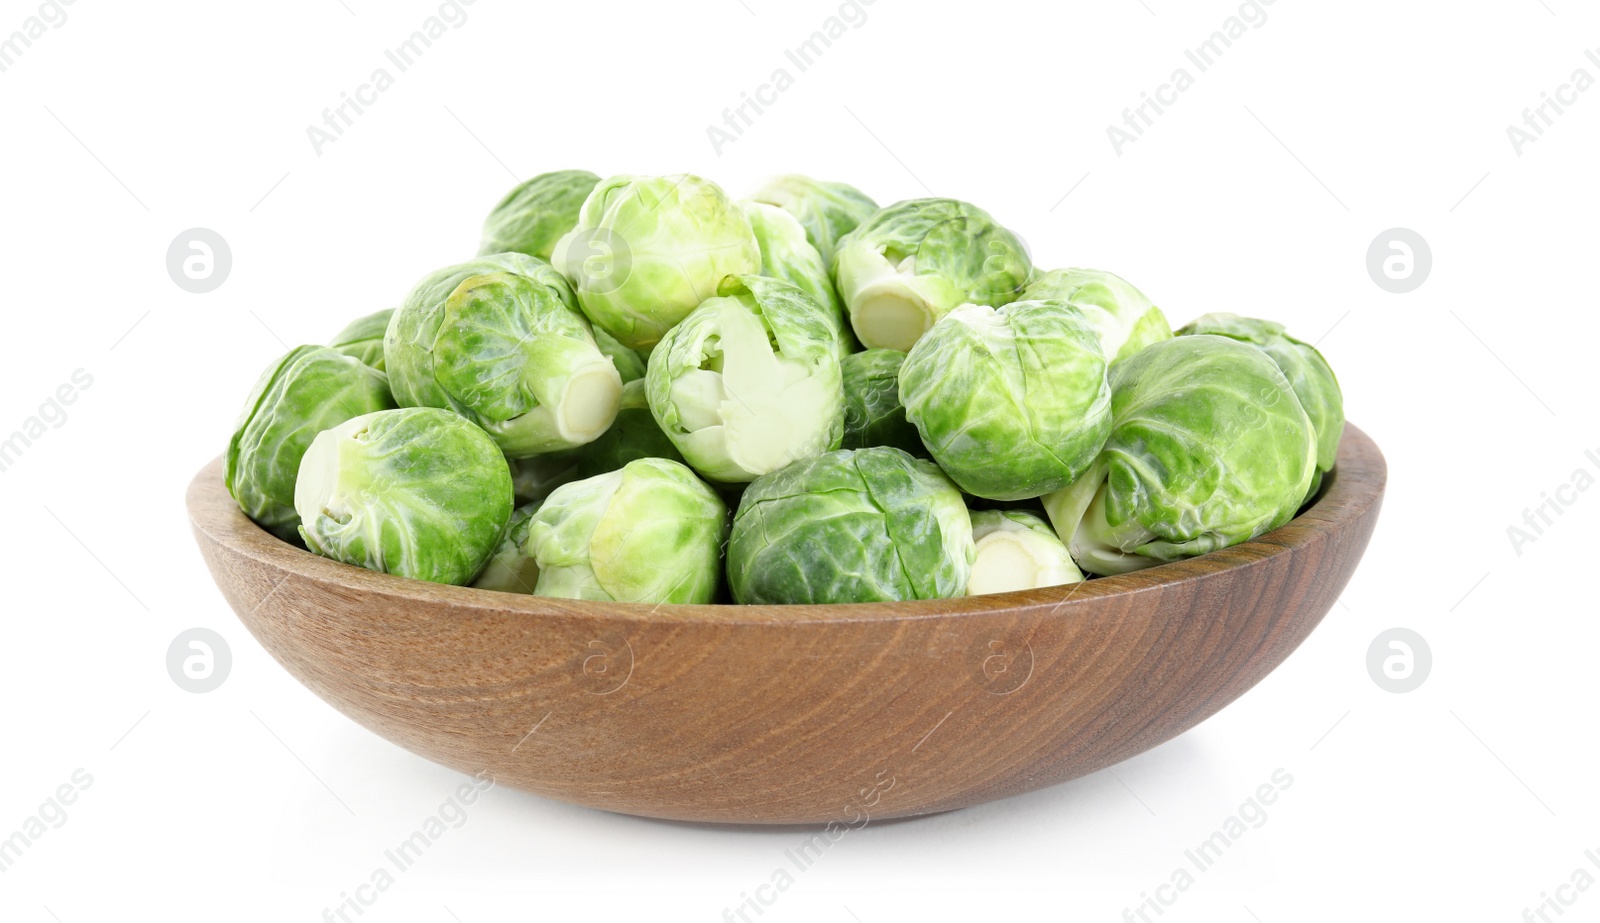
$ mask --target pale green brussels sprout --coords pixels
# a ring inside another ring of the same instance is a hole
[[[1311,345],[1288,335],[1282,324],[1226,313],[1206,314],[1182,328],[1179,335],[1220,335],[1256,346],[1268,355],[1284,374],[1312,424],[1317,438],[1317,483],[1334,466],[1345,423],[1341,390],[1333,371],[1321,354]]]
[[[954,199],[926,198],[900,202],[880,210],[840,241],[834,267],[837,289],[846,306],[854,332],[864,346],[909,350],[919,337],[952,309],[964,303],[997,306],[1012,302],[1031,275],[1032,263],[1023,242],[980,208]]]
[[[1035,514],[1021,511],[984,510],[971,512],[975,549],[975,557],[967,593],[973,596],[1077,583],[1085,578],[1072,559],[1065,545],[1048,523]]]
[[[805,293],[786,282],[762,276],[748,275],[725,279],[717,297],[710,298],[670,331],[651,355],[646,376],[648,401],[657,423],[691,466],[708,479],[721,482],[747,482],[798,459],[814,456],[838,447],[842,435],[843,401],[835,332],[818,305]]]
[[[536,507],[532,505],[525,505],[515,509],[507,525],[502,539],[487,563],[471,585],[477,588],[523,594],[533,594],[539,574],[537,563],[526,551],[526,543],[531,519]]]
[[[1111,273],[1099,270],[1073,268],[1052,270],[1038,274],[1023,290],[1017,300],[1057,300],[1071,303],[1084,312],[1098,330],[1104,354],[1112,364],[1129,357],[1154,342],[1171,338],[1173,334],[1165,316],[1143,293],[1125,280]]]
[[[479,256],[507,252],[519,252],[548,261],[557,241],[576,226],[581,206],[600,179],[597,175],[584,170],[567,170],[541,174],[515,187],[495,207],[484,221]]]
[[[721,577],[721,552],[728,528],[727,509],[715,492],[683,464],[659,457],[634,460],[618,470],[564,485],[552,492],[530,520],[525,551],[538,565],[537,595],[589,600],[654,603],[710,603],[715,596]]]
[[[963,595],[967,590],[974,553],[972,523],[960,493],[936,465],[888,446],[857,450],[843,450],[800,461],[759,478],[746,489],[735,517],[728,550],[728,575],[734,599],[741,604],[825,604],[939,598]]]
[[[298,534],[299,519],[294,506],[295,483],[304,456],[316,434],[353,417],[395,406],[384,374],[356,359],[330,347],[301,346],[281,357],[260,376],[246,402],[227,449],[225,485],[246,515],[279,538],[291,539]]]
[[[416,286],[392,319],[386,341],[386,362],[396,400],[400,405],[449,408],[485,429],[509,458],[526,457],[587,444],[605,431],[616,415],[622,380],[611,359],[601,352],[564,279],[546,263],[521,253],[501,253],[449,267],[429,275]]]
[[[844,403],[844,425],[841,446],[847,450],[890,445],[922,458],[929,454],[916,429],[907,419],[906,410],[899,397],[899,373],[906,356],[903,352],[885,349],[872,349],[846,356],[841,362]]]
[[[1051,521],[1083,571],[1103,575],[1118,574],[1227,547],[1251,539],[1288,522],[1305,496],[1317,466],[1314,428],[1282,373],[1265,353],[1248,345],[1220,336],[1198,335],[1159,341],[1111,368],[1112,427],[1104,448],[1089,470],[1068,488],[1043,498]]]
[[[385,371],[384,345],[385,333],[395,309],[385,309],[354,320],[329,342],[329,346],[347,355],[351,356],[380,371]]]
[[[818,252],[831,274],[838,241],[878,211],[878,204],[857,189],[845,183],[820,181],[799,174],[790,174],[771,179],[750,198],[755,201],[777,206],[792,215],[804,229],[807,239]]]
[[[998,308],[967,304],[949,313],[915,344],[902,366],[899,379],[901,400],[934,460],[965,492],[989,499],[1012,500],[1036,497],[1065,487],[1085,471],[1100,450],[1111,423],[1111,394],[1097,331],[1079,309],[1058,301],[1021,301]]]
[[[828,271],[816,249],[806,238],[804,229],[790,214],[775,206],[759,202],[748,201],[739,203],[751,222],[760,250],[762,260],[760,274],[789,282],[808,294],[824,308],[830,321],[837,326],[841,357],[856,351],[856,345]]]
[[[418,407],[381,411],[354,418],[318,434],[304,458],[295,489],[295,507],[301,518],[300,534],[311,551],[343,562],[409,578],[456,585],[466,584],[479,573],[499,543],[512,512],[513,496],[509,467],[491,437],[463,417],[447,410]]]
[[[571,281],[583,310],[593,323],[632,349],[648,349],[704,300],[715,295],[719,282],[727,275],[759,272],[761,264],[760,250],[746,214],[713,182],[691,175],[652,177],[622,175],[599,182],[585,201],[576,227],[558,242],[551,262]]]
[[[554,489],[579,477],[578,471],[581,448],[518,459],[509,460],[513,483],[514,496],[517,504],[536,504],[544,499]]]
[[[634,380],[624,385],[618,413],[611,427],[595,441],[573,452],[576,458],[575,475],[580,479],[620,469],[630,462],[642,458],[664,458],[683,463],[683,456],[657,423],[648,403],[646,381]]]
[[[636,351],[625,346],[599,328],[591,328],[597,346],[604,355],[611,359],[619,374],[621,382],[625,385],[633,381],[643,379],[646,369],[646,360]]]

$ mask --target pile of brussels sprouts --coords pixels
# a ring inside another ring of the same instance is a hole
[[[1136,287],[1107,271],[1035,268],[1021,240],[982,209],[953,199],[923,198],[881,207],[852,186],[785,175],[741,201],[698,176],[615,176],[566,171],[541,175],[515,188],[487,216],[478,256],[425,275],[396,308],[355,320],[328,345],[295,348],[261,375],[227,450],[226,485],[245,513],[275,535],[342,562],[422,580],[557,597],[652,603],[840,603],[950,597],[1066,584],[1197,555],[1248,540],[1287,522],[1316,492],[1333,465],[1344,422],[1339,384],[1319,352],[1269,321],[1212,313],[1173,333],[1163,313]]]

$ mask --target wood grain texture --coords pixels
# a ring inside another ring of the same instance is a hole
[[[186,496],[194,535],[219,589],[250,632],[297,679],[359,724],[431,760],[541,795],[618,812],[673,819],[743,823],[840,823],[939,812],[1030,791],[1102,769],[1182,734],[1242,694],[1283,661],[1324,617],[1357,565],[1378,517],[1387,473],[1382,455],[1364,432],[1346,428],[1335,474],[1318,502],[1284,527],[1249,543],[1186,561],[1061,588],[953,600],[832,606],[662,606],[584,603],[428,584],[344,566],[277,540],[246,519],[223,488],[220,458],[198,473]]]

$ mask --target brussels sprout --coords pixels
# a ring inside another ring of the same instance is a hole
[[[895,350],[873,349],[846,356],[841,363],[844,403],[844,424],[841,448],[856,449],[877,446],[893,446],[916,456],[927,457],[928,453],[916,429],[906,418],[906,410],[899,397],[899,372],[907,354]]]
[[[1344,425],[1342,392],[1332,369],[1313,346],[1288,335],[1282,324],[1225,313],[1206,314],[1182,328],[1179,335],[1220,335],[1256,346],[1268,355],[1283,373],[1312,423],[1317,439],[1317,481],[1334,466]]]
[[[533,594],[539,573],[537,562],[526,553],[526,543],[531,518],[535,509],[532,504],[516,508],[506,527],[504,536],[487,563],[471,585],[477,588],[513,593]]]
[[[585,201],[577,226],[557,243],[552,263],[572,282],[583,310],[592,322],[632,349],[648,349],[704,300],[715,295],[718,284],[726,275],[758,272],[762,263],[759,247],[745,213],[712,182],[693,176],[644,177],[623,175],[599,182]]]
[[[530,521],[525,552],[540,568],[535,591],[538,595],[604,601],[663,603],[708,603],[714,598],[721,576],[721,550],[728,531],[727,509],[718,496],[685,465],[665,458],[636,459],[618,470],[564,485],[552,492]]]
[[[607,432],[588,445],[574,451],[577,460],[575,472],[577,478],[587,478],[619,469],[634,460],[651,457],[668,459],[683,463],[683,456],[657,423],[649,407],[646,381],[636,380],[625,384],[617,417]]]
[[[395,309],[385,309],[354,320],[330,341],[330,346],[347,355],[351,356],[380,371],[385,371],[384,340],[387,327]]]
[[[1122,573],[1244,542],[1288,522],[1305,496],[1315,470],[1316,444],[1313,426],[1282,373],[1261,350],[1221,336],[1194,335],[1157,342],[1111,369],[1112,428],[1104,449],[1087,472],[1069,487],[1043,498],[1049,517],[1083,571],[1105,575]]]
[[[564,280],[549,265],[525,254],[505,252],[438,270],[417,284],[392,320],[386,340],[386,362],[398,404],[452,409],[484,428],[509,458],[525,457],[584,445],[603,433],[615,417],[621,389],[620,375],[610,359],[600,351]]]
[[[554,489],[579,477],[578,471],[581,448],[520,459],[509,459],[515,500],[519,504],[536,504],[544,499]]]
[[[361,415],[320,433],[306,453],[295,488],[295,507],[301,518],[300,534],[311,551],[343,562],[401,576],[449,584],[466,584],[478,574],[498,545],[512,512],[512,486],[508,464],[487,433],[457,414],[436,408],[406,408]]]
[[[541,174],[515,187],[496,205],[484,222],[479,256],[507,252],[519,252],[548,261],[557,240],[576,226],[580,210],[585,200],[600,179],[597,175],[584,170],[568,170]]]
[[[690,465],[710,480],[725,482],[748,481],[791,462],[837,448],[842,435],[843,402],[835,333],[819,306],[805,293],[786,282],[762,276],[748,275],[726,278],[718,292],[670,331],[651,355],[646,377],[648,402],[657,422]]]
[[[935,465],[891,447],[836,451],[792,464],[759,478],[747,488],[735,516],[728,552],[728,576],[735,600],[745,604],[823,604],[953,597],[966,593],[974,554],[972,524],[958,490]]]
[[[1012,301],[1031,275],[1032,263],[1022,241],[978,207],[952,199],[927,198],[900,202],[880,210],[839,242],[834,270],[838,291],[846,305],[855,334],[864,346],[909,350],[919,337],[952,309],[966,302],[999,307]]]
[[[831,274],[839,240],[878,211],[878,204],[854,187],[844,183],[818,181],[802,175],[791,174],[771,179],[750,198],[755,201],[780,207],[794,217],[803,227],[808,240],[818,252]]]
[[[1084,579],[1060,538],[1042,518],[1028,512],[984,510],[971,512],[975,545],[975,558],[968,586],[968,595],[980,595],[1076,583]]]
[[[1070,303],[1082,310],[1098,330],[1103,351],[1109,362],[1114,363],[1125,359],[1154,342],[1171,338],[1173,334],[1163,313],[1141,292],[1125,280],[1111,273],[1093,269],[1059,269],[1038,274],[1023,290],[1018,300],[1058,300]]]
[[[855,352],[857,347],[827,269],[817,251],[807,240],[804,230],[792,216],[778,207],[758,202],[741,202],[740,206],[749,218],[759,246],[762,262],[759,274],[789,282],[804,291],[825,309],[829,319],[837,328],[841,357]]]
[[[646,361],[638,352],[625,346],[599,328],[591,328],[597,346],[604,355],[611,359],[619,374],[621,382],[625,385],[632,381],[643,379],[646,369]]]
[[[1059,301],[1021,301],[998,308],[966,304],[941,319],[912,349],[900,370],[900,397],[934,460],[967,492],[988,499],[1011,500],[1035,497],[1065,487],[1086,470],[1100,450],[1111,423],[1111,395],[1097,331],[1081,310]]]
[[[299,520],[294,507],[295,482],[304,456],[317,433],[354,417],[395,406],[384,374],[330,347],[300,346],[279,359],[259,377],[237,423],[228,447],[225,477],[226,487],[248,517],[275,535],[287,540],[297,535]]]

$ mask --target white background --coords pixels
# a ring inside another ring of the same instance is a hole
[[[783,57],[839,8],[830,0],[527,4],[481,0],[319,157],[305,134],[439,6],[427,0],[290,0],[274,4],[78,2],[0,76],[0,260],[4,317],[0,436],[19,426],[79,368],[94,382],[0,479],[4,573],[0,837],[9,836],[80,767],[94,783],[0,879],[0,918],[13,922],[318,920],[440,805],[461,779],[360,729],[294,682],[243,630],[211,583],[191,540],[181,500],[191,474],[222,450],[250,383],[288,345],[326,340],[351,317],[395,304],[420,274],[473,253],[482,214],[516,181],[547,169],[705,174],[740,195],[774,172],[849,180],[883,202],[933,193],[976,201],[1027,238],[1039,265],[1104,267],[1126,275],[1180,323],[1213,309],[1273,317],[1320,345],[1342,378],[1349,416],[1387,452],[1391,484],[1376,536],[1340,604],[1285,666],[1199,729],[1106,773],[983,807],[850,833],[758,919],[875,923],[908,919],[1122,919],[1280,767],[1295,781],[1254,828],[1164,914],[1162,921],[1519,920],[1600,850],[1600,801],[1593,775],[1597,604],[1578,579],[1592,572],[1600,490],[1563,492],[1572,506],[1520,554],[1506,530],[1597,458],[1595,233],[1600,92],[1588,91],[1518,156],[1505,129],[1566,81],[1600,40],[1600,15],[1574,0],[1497,0],[1481,3],[1280,0],[1203,75],[1183,58],[1238,8],[1232,2],[944,3],[880,0],[803,74]],[[716,921],[771,875],[801,832],[707,828],[615,816],[495,789],[360,919],[441,923],[570,918]],[[165,671],[167,644],[195,625],[218,630],[233,648],[233,674],[215,693],[184,693]],[[209,295],[180,291],[164,268],[168,243],[189,227],[213,228],[232,245],[232,275]],[[1421,632],[1433,649],[1433,673],[1415,693],[1386,693],[1366,673],[1367,645],[1395,625]],[[1412,294],[1386,294],[1364,267],[1369,242],[1399,225],[1432,244],[1432,275]],[[1183,65],[1196,83],[1119,157],[1105,129]],[[795,84],[719,155],[705,129],[786,65]],[[3,0],[0,36],[36,13],[36,1]],[[1600,916],[1600,887],[1576,896],[1567,920]]]

